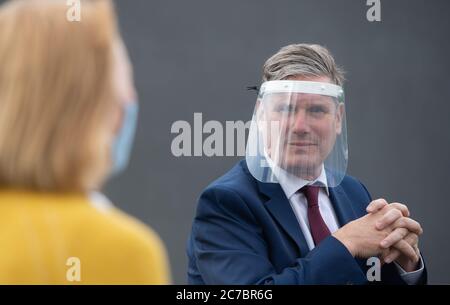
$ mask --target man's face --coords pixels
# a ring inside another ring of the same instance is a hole
[[[264,120],[268,129],[266,145],[269,156],[280,167],[296,175],[308,180],[313,180],[319,175],[322,164],[333,148],[337,135],[341,133],[341,125],[343,113],[343,105],[339,105],[334,98],[323,95],[300,93],[276,93],[267,95],[262,102]],[[290,80],[302,80],[332,83],[327,77],[306,78],[302,77],[294,77]]]

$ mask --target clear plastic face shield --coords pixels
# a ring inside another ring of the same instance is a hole
[[[259,92],[249,132],[246,153],[246,162],[251,174],[258,180],[262,182],[279,183],[279,178],[291,175],[309,181],[315,181],[325,170],[328,186],[333,187],[339,185],[346,173],[348,153],[344,99],[344,93],[342,87],[328,83],[292,80],[276,80],[263,83]]]

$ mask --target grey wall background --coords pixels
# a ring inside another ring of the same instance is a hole
[[[173,157],[170,148],[175,135],[170,132],[172,123],[177,120],[193,121],[193,112],[203,112],[203,120],[235,121],[251,119],[256,94],[245,91],[245,86],[259,83],[262,63],[283,45],[299,42],[318,43],[327,46],[347,72],[346,94],[350,159],[348,172],[364,182],[374,196],[408,204],[415,218],[421,222],[425,230],[420,245],[428,264],[430,283],[450,283],[450,234],[448,226],[450,203],[447,193],[450,176],[450,38],[450,1],[382,0],[382,22],[369,23],[366,19],[366,0],[307,0],[277,1],[237,0],[217,1],[205,0],[173,1],[117,0],[117,5],[123,36],[134,64],[136,81],[141,103],[140,121],[131,164],[128,171],[108,184],[105,191],[119,207],[148,224],[160,234],[168,249],[174,282],[180,284],[186,283],[186,267],[185,244],[189,233],[198,195],[205,186],[228,170],[241,157]]]

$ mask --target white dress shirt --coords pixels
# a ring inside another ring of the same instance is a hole
[[[316,180],[312,181],[304,180],[287,172],[274,164],[270,158],[266,158],[272,170],[290,203],[306,241],[309,249],[312,250],[315,246],[309,226],[307,214],[308,207],[307,200],[303,192],[297,192],[303,187],[307,185],[312,185],[321,186],[319,191],[318,202],[320,212],[322,217],[330,232],[333,233],[339,229],[339,226],[335,212],[329,197],[329,193],[326,175],[326,172],[322,164],[321,174]],[[420,258],[420,267],[418,270],[411,272],[406,272],[401,266],[394,262],[398,270],[400,275],[405,282],[410,285],[416,284],[420,278],[424,268],[422,258]]]

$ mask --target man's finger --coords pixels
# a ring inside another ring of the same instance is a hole
[[[402,217],[402,212],[397,209],[391,209],[379,219],[376,223],[376,227],[378,230],[382,230],[387,227],[394,223],[396,220]]]
[[[410,218],[404,217],[403,217],[396,219],[396,220],[393,225],[393,229],[400,228],[405,228],[409,230],[409,231],[418,235],[421,235],[423,232],[423,230],[420,224],[416,221]]]
[[[416,253],[416,254],[419,258],[420,260],[421,254],[420,256],[420,251],[417,245],[413,247]]]
[[[384,206],[388,205],[387,201],[384,199],[376,199],[378,200],[374,200],[367,206],[366,210],[369,214],[370,213],[376,212],[384,207]]]
[[[407,243],[414,247],[418,245],[418,242],[419,238],[417,234],[410,232],[409,232],[404,239]]]
[[[381,241],[380,245],[381,247],[386,249],[390,247],[406,237],[407,236],[409,232],[408,229],[404,228],[397,228],[389,234],[386,238]]]
[[[381,257],[381,261],[384,263],[386,262],[386,258],[392,258],[391,262],[392,261],[396,260],[401,254],[401,253],[398,249],[391,247],[393,248],[383,250],[382,253]]]
[[[407,243],[411,245],[415,251],[417,256],[420,258],[420,251],[418,247],[418,244],[419,238],[417,234],[413,233],[410,232],[404,239]]]
[[[389,204],[389,208],[395,208],[401,211],[404,217],[409,217],[410,215],[410,213],[408,207],[406,205],[396,202]]]
[[[416,252],[413,247],[403,240],[401,240],[393,246],[394,248],[398,249],[401,253],[401,254],[406,256],[410,260],[414,262],[418,262],[419,258],[416,253]],[[386,263],[389,263],[393,261],[393,260],[390,254],[385,260]]]

